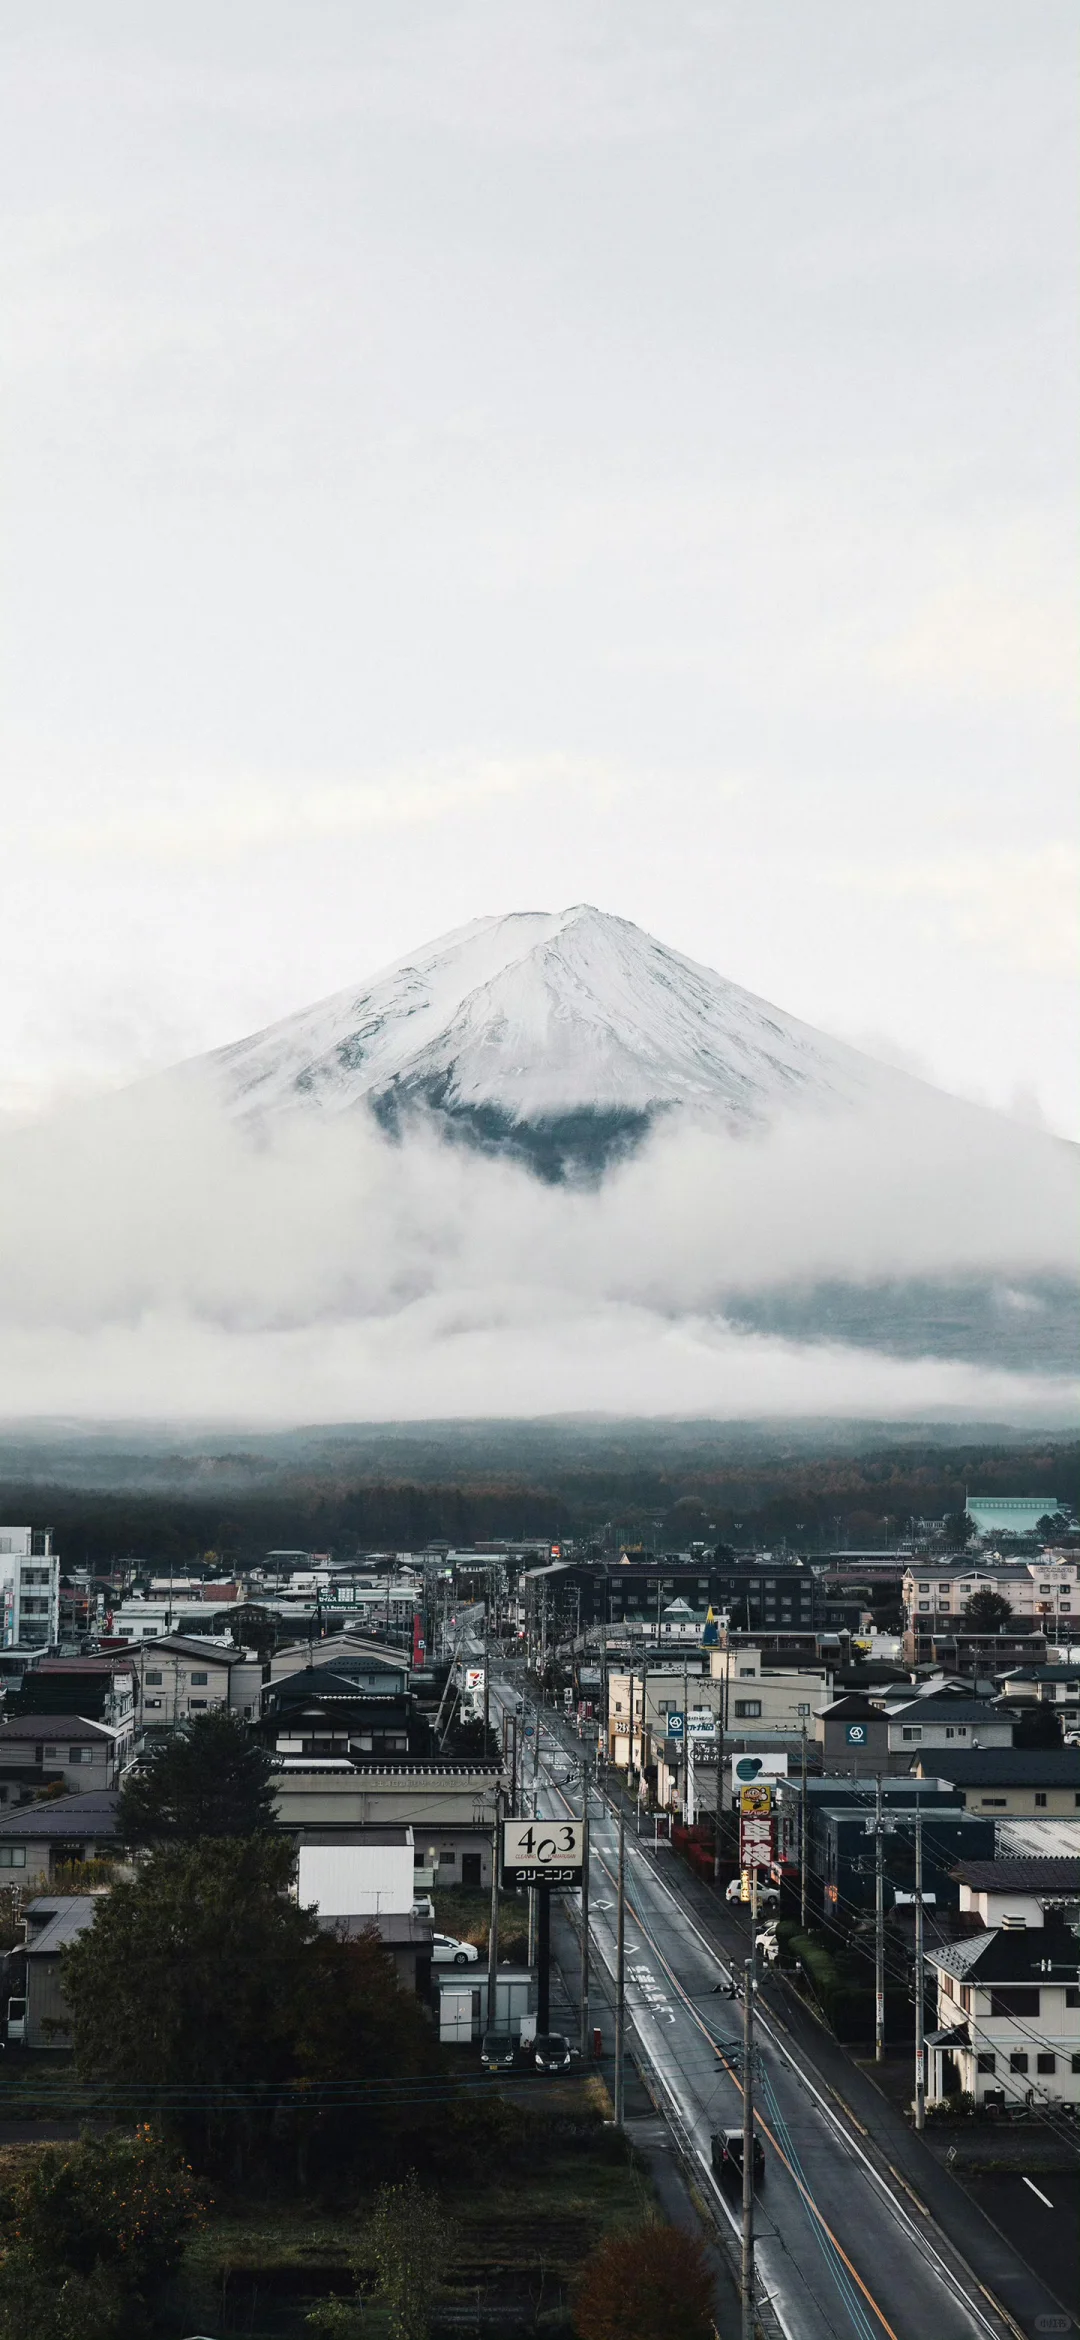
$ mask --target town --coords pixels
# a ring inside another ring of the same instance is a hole
[[[721,2335],[1013,2332],[1067,2311],[1078,2284],[1073,2198],[1080,2129],[1080,1536],[1065,1499],[969,1494],[960,1518],[914,1522],[883,1548],[818,1552],[524,1539],[351,1554],[277,1549],[226,1578],[209,1555],[167,1575],[148,1564],[70,1565],[47,1526],[1,1528],[0,1831],[5,2115],[32,2161],[11,2175],[21,2226],[73,2251],[64,2280],[72,2331],[341,2332],[599,2331],[637,2224],[638,2273]],[[126,2293],[116,2236],[96,2253],[57,2242],[44,2193],[92,2196],[113,2164],[155,2241]],[[26,2331],[42,2274],[25,2246]]]

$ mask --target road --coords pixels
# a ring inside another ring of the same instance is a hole
[[[792,2340],[1005,2340],[1017,2332],[995,2309],[920,2210],[883,2172],[759,1999],[754,2087],[767,2167],[756,2210],[758,2274],[778,2328]],[[627,2015],[656,2090],[721,2215],[735,2227],[738,2212],[711,2180],[710,2132],[741,2124],[741,2009],[724,1993],[732,1980],[726,1962],[666,1881],[663,1868],[674,1856],[626,1834],[627,1916],[626,1936]],[[590,1889],[594,1953],[614,1973],[617,1822],[592,1793]],[[580,1750],[558,1718],[545,1713],[540,1774],[542,1816],[581,1811]],[[512,1703],[512,1686],[493,1683],[494,1698]]]

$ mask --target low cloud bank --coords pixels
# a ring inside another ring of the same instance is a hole
[[[256,1135],[227,1120],[196,1081],[160,1081],[16,1132],[0,1144],[0,1409],[8,1413],[212,1413],[294,1419],[529,1412],[591,1408],[647,1412],[908,1412],[939,1405],[1059,1415],[1069,1396],[1059,1376],[909,1359],[735,1332],[725,1316],[742,1294],[834,1279],[984,1276],[997,1282],[1075,1273],[1076,1169],[1074,1149],[929,1092],[910,1111],[791,1117],[763,1138],[739,1138],[671,1122],[595,1192],[557,1189],[417,1128],[392,1145],[363,1112],[333,1120],[299,1113]]]

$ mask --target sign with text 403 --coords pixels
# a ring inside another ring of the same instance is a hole
[[[573,1890],[581,1886],[584,1854],[584,1824],[580,1821],[513,1820],[504,1822],[502,1828],[502,1883],[508,1889],[518,1886],[541,1886],[548,1889]]]

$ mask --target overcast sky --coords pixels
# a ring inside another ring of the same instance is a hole
[[[0,1106],[17,1110],[210,1047],[335,989],[474,914],[596,901],[807,1019],[1056,1128],[1080,1135],[1074,979],[1076,0],[605,0],[430,0],[66,0],[4,9],[1,229],[4,1011]]]

